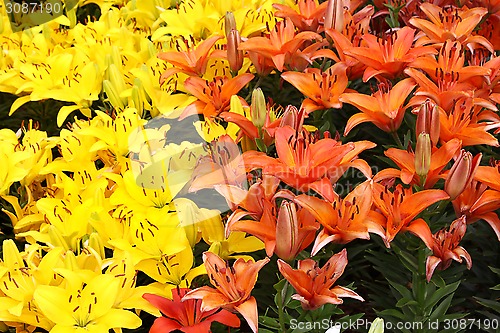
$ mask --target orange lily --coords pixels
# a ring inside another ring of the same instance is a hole
[[[435,269],[444,270],[450,266],[452,259],[462,264],[462,259],[464,259],[469,270],[472,266],[472,260],[468,252],[462,247],[458,245],[464,236],[466,231],[466,217],[462,216],[461,218],[457,219],[450,225],[449,230],[443,229],[440,230],[432,236],[432,246],[429,248],[433,251],[433,255],[427,257],[426,264],[426,277],[428,282],[429,282],[435,270]]]
[[[320,222],[323,227],[317,237],[312,250],[311,255],[315,255],[318,251],[331,242],[340,243],[344,244],[356,239],[370,239],[369,232],[371,229],[371,224],[367,223],[372,203],[372,199],[370,194],[371,184],[370,180],[359,185],[343,199],[337,196],[330,202],[318,198],[303,194],[296,197],[294,201],[306,209]]]
[[[326,138],[315,141],[311,134],[304,130],[300,133],[288,126],[276,129],[275,136],[275,141],[278,158],[276,159],[270,157],[263,153],[253,151],[245,152],[243,156],[247,170],[251,170],[257,168],[262,168],[264,174],[270,174],[277,177],[289,185],[303,191],[310,189],[316,190],[320,193],[324,191],[325,179],[331,190],[331,185],[326,176],[339,166],[344,156],[355,148],[354,143],[348,143],[344,145],[334,139]]]
[[[399,178],[404,184],[421,185],[421,180],[416,171],[415,162],[415,153],[412,151],[408,151],[394,148],[390,148],[383,153],[392,160],[401,170],[390,168],[382,170],[374,177],[374,181],[378,182],[384,179],[395,177]],[[446,143],[438,149],[434,147],[431,154],[429,170],[423,184],[423,188],[428,189],[433,187],[440,178],[442,178],[442,171],[460,148],[461,148],[461,141],[457,139],[453,139]]]
[[[272,6],[276,9],[275,16],[283,19],[289,18],[297,28],[300,31],[317,31],[320,23],[325,14],[327,2],[320,3],[319,5],[317,0],[299,0],[296,2],[298,11],[286,5],[276,3]]]
[[[260,221],[243,220],[229,223],[227,228],[232,231],[242,231],[257,237],[265,243],[266,253],[270,258],[275,253],[278,257],[288,261],[294,259],[298,254],[312,243],[315,237],[315,233],[319,226],[313,216],[307,210],[302,208],[298,210],[294,203],[284,200],[281,204],[277,216],[275,203],[264,205],[264,210]]]
[[[467,219],[467,223],[470,224],[480,220],[486,221],[491,227],[500,242],[500,219],[496,212],[500,207],[500,191],[495,189],[489,189],[486,185],[479,181],[473,180],[456,199],[452,201],[453,206],[457,216],[465,215]],[[489,168],[481,166],[477,170],[476,177],[479,173],[482,179],[484,170],[481,168]]]
[[[184,89],[199,99],[186,107],[178,119],[182,120],[188,116],[196,114],[203,114],[206,118],[215,117],[224,111],[229,111],[230,101],[232,96],[237,94],[244,86],[252,80],[254,76],[248,73],[244,73],[229,79],[226,77],[214,77],[212,81],[205,80],[199,77],[192,76],[187,79],[184,84]],[[247,105],[243,98],[239,97],[242,104]]]
[[[425,43],[430,44],[444,43],[447,40],[456,40],[465,46],[469,44],[476,43],[481,45],[492,52],[494,52],[491,44],[486,38],[477,35],[473,36],[472,33],[473,31],[487,13],[487,9],[478,7],[469,9],[460,9],[454,6],[447,6],[441,7],[428,2],[420,4],[420,8],[430,20],[418,18],[413,18],[409,21],[411,25],[421,30],[425,33]]]
[[[374,77],[378,78],[382,76],[388,79],[392,79],[398,77],[407,65],[413,61],[418,57],[436,53],[435,49],[431,47],[421,46],[414,47],[413,44],[415,36],[415,30],[408,27],[404,27],[381,38],[370,34],[367,34],[362,37],[367,46],[355,47],[345,52],[367,66],[363,75],[363,81],[365,82]]]
[[[204,286],[188,292],[182,299],[184,301],[192,299],[202,299],[201,311],[210,311],[214,309],[221,308],[239,312],[245,319],[254,333],[258,332],[258,319],[257,304],[255,298],[251,296],[251,292],[257,280],[257,276],[260,269],[269,262],[269,257],[253,263],[251,260],[247,261],[241,258],[237,259],[231,267],[224,261],[215,254],[208,252],[204,252],[203,259],[211,283],[215,288]]]
[[[366,67],[365,65],[355,58],[346,53],[353,48],[361,46],[362,42],[362,38],[370,29],[370,20],[374,13],[374,6],[368,5],[353,15],[348,11],[344,11],[344,27],[341,33],[334,29],[325,29],[327,36],[330,37],[333,42],[338,55],[332,52],[329,56],[325,54],[326,57],[333,59],[337,62],[344,62],[348,67],[347,71],[349,79],[355,79],[361,77]],[[329,51],[328,49],[323,52]]]
[[[448,114],[444,109],[440,109],[440,140],[446,142],[454,138],[460,139],[463,146],[479,145],[484,144],[499,147],[498,140],[491,134],[486,131],[500,127],[500,117],[493,111],[484,109],[479,105],[473,105],[473,100],[470,98],[463,98],[455,102],[454,106]]]
[[[193,180],[190,187],[191,192],[206,188],[211,188],[217,185],[235,185],[242,186],[246,184],[246,175],[242,156],[238,146],[229,135],[223,135],[217,140],[209,144],[210,154],[202,157],[198,162],[193,173]]]
[[[181,301],[182,297],[191,289],[183,288],[172,289],[172,300],[156,295],[147,293],[142,296],[155,307],[160,310],[163,315],[155,320],[149,332],[153,333],[170,332],[179,330],[179,331],[187,333],[211,332],[210,327],[212,322],[218,322],[230,327],[240,327],[240,321],[236,315],[226,310],[217,311],[217,309],[206,311],[201,310],[201,301],[197,300],[191,300]]]
[[[448,77],[455,82],[463,82],[468,80],[473,77],[479,76],[486,77],[490,72],[489,68],[469,65],[464,67],[465,60],[465,56],[462,45],[459,42],[446,40],[439,51],[437,60],[433,57],[420,57],[411,63],[411,67],[421,69],[428,74],[433,81],[437,82],[439,77]]]
[[[346,103],[351,104],[358,108],[362,113],[355,114],[348,121],[344,133],[346,135],[357,125],[364,122],[372,122],[379,128],[386,132],[394,132],[399,128],[402,122],[406,108],[404,104],[407,97],[416,85],[412,78],[408,78],[398,82],[395,86],[391,88],[389,82],[380,82],[378,85],[379,90],[370,96],[358,93],[345,93],[340,96],[340,101]]]
[[[308,114],[319,109],[337,108],[341,108],[342,104],[339,100],[339,96],[345,91],[349,83],[349,80],[346,74],[346,65],[343,63],[336,63],[325,71],[315,68],[307,68],[304,73],[296,72],[286,72],[281,74],[282,78],[290,83],[308,98],[303,101],[301,106]]]
[[[293,286],[297,293],[292,296],[293,299],[300,301],[303,309],[308,310],[313,310],[318,308],[325,304],[343,304],[342,297],[348,297],[363,301],[365,300],[352,290],[341,286],[334,286],[335,283],[343,273],[348,261],[346,248],[342,251],[332,256],[322,268],[319,268],[317,260],[309,259],[299,260],[298,265],[298,269],[294,269],[288,264],[282,260],[278,260],[278,267],[281,273],[289,283]]]
[[[286,18],[285,20],[278,22],[270,33],[269,38],[265,37],[253,37],[240,44],[240,49],[257,53],[266,58],[270,58],[279,72],[283,71],[284,67],[294,55],[303,43],[304,41],[316,39],[321,40],[321,36],[314,32],[308,31],[304,31],[297,34],[295,32],[295,27],[290,18]]]
[[[172,51],[160,53],[158,54],[158,58],[165,60],[175,66],[174,68],[168,69],[163,73],[160,79],[160,83],[162,83],[171,76],[177,73],[181,72],[188,75],[201,76],[205,73],[208,61],[210,59],[209,55],[212,48],[218,40],[224,37],[219,35],[215,35],[200,43],[196,48],[192,47],[188,47],[187,51],[180,51],[180,47],[178,41],[176,41],[177,51]]]
[[[379,213],[372,215],[373,221],[380,226],[378,233],[382,238],[386,246],[390,248],[390,243],[400,231],[409,231],[421,238],[428,247],[431,248],[432,240],[430,229],[426,222],[421,218],[413,220],[418,214],[431,205],[441,200],[449,199],[448,193],[441,190],[426,190],[415,193],[412,193],[412,188],[406,189],[399,184],[392,193],[388,188],[378,183],[373,183],[373,198],[375,206],[379,209]]]
[[[487,39],[492,45],[494,50],[500,50],[500,16],[498,11],[497,13],[492,15],[488,15],[485,21],[481,24],[480,29],[476,31],[477,34]]]

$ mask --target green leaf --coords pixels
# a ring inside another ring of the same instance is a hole
[[[457,289],[460,284],[461,280],[456,282],[439,289],[431,295],[425,303],[425,306],[426,312],[431,310],[442,298],[452,293]]]
[[[377,312],[377,315],[383,316],[387,316],[394,317],[400,319],[405,319],[405,315],[401,312],[397,310],[393,309],[387,309],[379,312]]]
[[[500,302],[495,301],[476,297],[473,298],[476,299],[478,303],[482,305],[492,309],[497,312],[500,313]]]
[[[274,329],[279,329],[280,327],[279,321],[274,318],[263,316],[259,316],[259,324],[260,324],[266,327]],[[260,329],[259,330],[260,332]]]
[[[442,318],[446,313],[447,312],[453,298],[454,294],[450,294],[446,299],[441,302],[439,306],[435,309],[429,318],[430,322],[438,319],[442,319]]]

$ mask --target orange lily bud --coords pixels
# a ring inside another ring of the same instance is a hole
[[[225,17],[225,34],[227,38],[232,30],[237,30],[237,28],[235,18],[233,13],[229,11],[227,11]]]
[[[241,38],[239,33],[237,29],[232,29],[227,36],[227,57],[230,67],[230,68],[233,73],[237,73],[241,68],[243,64],[243,51],[238,49],[241,42]]]
[[[325,19],[324,24],[324,29],[334,29],[342,33],[344,26],[344,15],[343,0],[328,0],[328,2]]]
[[[416,172],[420,177],[421,179],[425,179],[429,171],[431,162],[431,153],[432,155],[430,135],[426,133],[420,133],[417,139],[416,149],[415,154],[415,168]]]
[[[294,203],[284,201],[281,206],[279,211],[276,228],[276,239],[280,238],[280,242],[276,241],[276,245],[275,252],[277,256],[287,261],[294,259],[298,250],[296,242],[298,241],[298,223],[296,207]]]
[[[482,155],[483,154],[479,154],[472,158],[472,154],[462,149],[458,158],[449,172],[448,176],[445,182],[445,191],[449,194],[451,201],[461,194],[465,188],[469,185],[473,178],[481,159]]]
[[[417,118],[416,127],[416,133],[420,133],[424,132],[429,134],[431,141],[434,146],[438,143],[440,133],[439,110],[437,106],[428,99],[420,108]]]
[[[260,129],[264,126],[266,118],[267,110],[266,104],[265,97],[261,89],[259,88],[253,90],[252,94],[251,105],[251,115],[253,124]]]

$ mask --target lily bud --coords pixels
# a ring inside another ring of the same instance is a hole
[[[324,25],[325,30],[328,29],[334,29],[342,33],[344,26],[344,8],[343,0],[328,0],[328,1]]]
[[[479,165],[482,155],[483,154],[478,154],[473,158],[471,153],[466,151],[462,149],[458,158],[449,172],[448,176],[445,182],[445,186],[444,188],[450,197],[450,200],[452,200],[459,196],[470,183],[472,180]]]
[[[118,93],[113,86],[110,81],[104,79],[103,84],[103,89],[106,94],[108,100],[114,108],[122,110],[124,109],[124,104]]]
[[[430,135],[426,133],[420,133],[417,140],[415,155],[415,168],[416,172],[422,180],[426,177],[429,171],[430,167],[432,150],[431,145]]]
[[[229,36],[230,32],[233,30],[237,30],[237,28],[235,18],[233,13],[229,11],[227,11],[225,17],[225,33],[226,37]]]
[[[252,122],[256,127],[260,129],[264,126],[266,118],[267,110],[266,104],[265,97],[261,89],[258,88],[253,90],[252,94],[251,103],[251,114]]]
[[[438,143],[440,133],[439,110],[436,104],[432,103],[428,98],[420,108],[417,118],[416,127],[416,133],[420,133],[424,132],[429,134],[431,141],[434,146]]]
[[[64,248],[65,251],[69,251],[70,246],[69,245],[66,241],[61,233],[58,228],[52,225],[49,225],[48,230],[48,234],[51,245],[55,247],[60,247]]]
[[[297,254],[300,244],[297,244],[299,236],[299,226],[295,204],[290,202],[284,201],[281,206],[278,214],[276,228],[276,245],[275,252],[277,256],[286,261],[294,259]]]
[[[232,29],[227,36],[227,57],[230,67],[230,68],[233,73],[237,73],[241,68],[243,64],[243,51],[238,49],[241,42],[241,38],[238,30]]]

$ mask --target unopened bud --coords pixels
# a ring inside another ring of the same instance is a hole
[[[416,129],[416,133],[429,133],[431,142],[435,146],[438,142],[440,133],[439,110],[436,104],[435,104],[428,99],[421,106],[417,116]]]
[[[328,29],[334,29],[342,33],[344,26],[344,11],[343,0],[328,0],[328,1],[324,25],[325,30]]]
[[[483,154],[479,154],[472,158],[472,154],[462,149],[458,158],[449,172],[447,179],[446,179],[444,188],[450,197],[450,200],[452,200],[459,196],[470,183],[472,180],[479,165],[482,155]]]
[[[237,30],[236,21],[233,13],[229,11],[227,11],[225,17],[225,24],[224,29],[225,27],[225,33],[226,37],[229,36],[230,32],[233,30]]]
[[[243,51],[238,49],[241,41],[241,38],[238,30],[232,29],[227,36],[227,57],[230,67],[230,68],[233,73],[237,73],[241,68],[243,64]]]
[[[415,155],[415,168],[416,172],[422,180],[426,177],[429,171],[431,162],[431,156],[432,150],[431,146],[430,135],[426,133],[420,133],[417,140]]]
[[[251,113],[252,121],[255,126],[260,129],[264,126],[267,112],[265,97],[261,89],[259,88],[253,90],[251,102]]]

